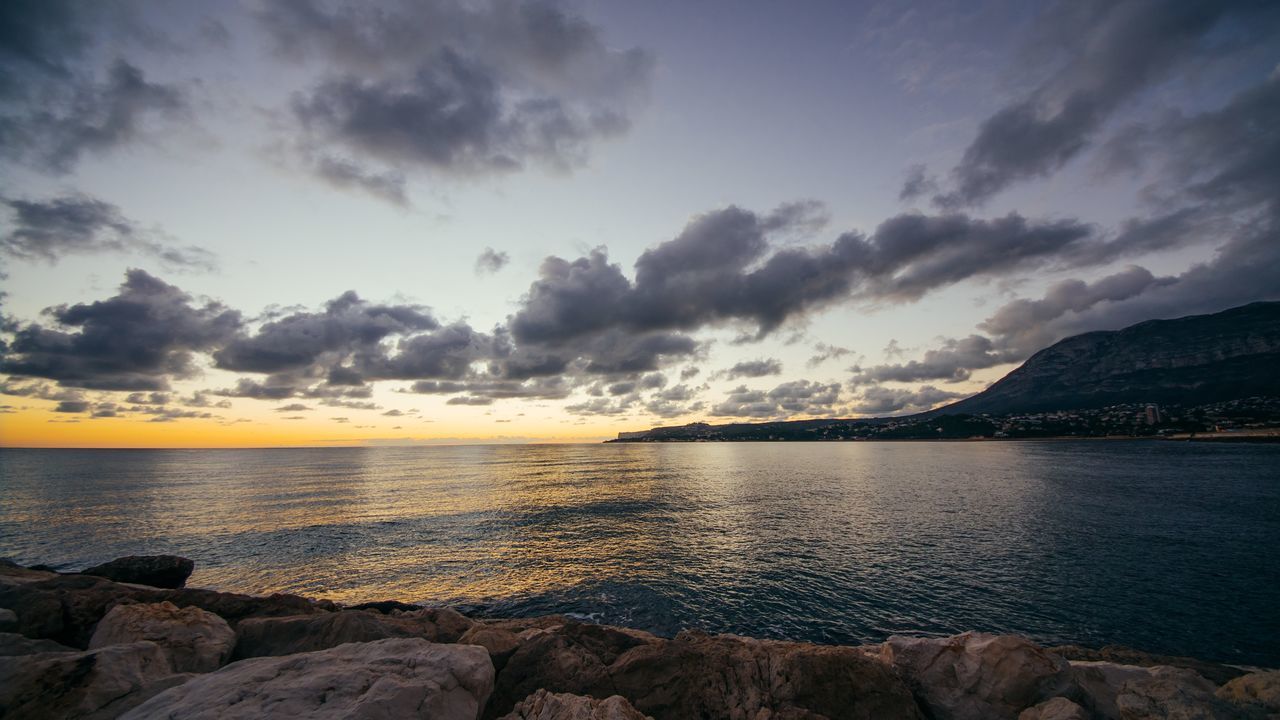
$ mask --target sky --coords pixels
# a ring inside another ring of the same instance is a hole
[[[233,0],[187,2],[12,0],[0,8],[0,446],[165,447],[595,441],[655,425],[912,414],[979,392],[1035,352],[1067,336],[1280,298],[1280,5],[1270,1],[862,2],[592,2]]]

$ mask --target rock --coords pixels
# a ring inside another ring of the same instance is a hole
[[[189,676],[175,674],[163,649],[150,641],[104,647],[98,650],[64,653],[45,653],[15,657],[0,657],[0,712],[7,718],[113,718],[159,692],[185,680]]]
[[[41,639],[34,639],[15,633],[0,633],[0,657],[7,657],[52,652],[79,652],[78,650],[62,645],[51,640]]]
[[[1216,697],[1237,705],[1258,707],[1267,712],[1280,714],[1280,671],[1271,671],[1246,674],[1229,682],[1217,690]]]
[[[84,570],[81,574],[103,577],[118,582],[145,585],[153,587],[174,589],[183,587],[194,568],[194,561],[175,555],[155,555],[151,556],[129,556],[113,560]]]
[[[639,712],[623,697],[616,695],[602,700],[564,693],[551,693],[545,690],[540,690],[516,705],[513,711],[500,720],[653,720]]]
[[[185,588],[166,592],[155,601],[167,600],[180,607],[195,606],[218,615],[224,619],[234,628],[243,620],[249,618],[292,616],[328,612],[334,605],[326,601],[315,602],[303,597],[289,594],[277,593],[266,596],[255,596],[220,592],[203,589]]]
[[[482,647],[434,644],[422,639],[390,639],[366,643],[352,643],[320,651],[280,657],[264,657],[237,662],[162,693],[123,716],[129,720],[167,720],[287,718],[423,718],[476,719],[493,688],[493,669]]]
[[[508,632],[525,627],[518,635],[519,645],[509,656],[498,679],[489,716],[495,716],[508,711],[519,701],[540,689],[604,697],[615,694],[609,675],[609,665],[630,649],[659,639],[649,634],[564,619],[564,624],[550,625],[545,629],[514,624],[488,624],[489,629]]]
[[[642,644],[621,655],[610,667],[610,675],[617,693],[629,699],[639,711],[660,718],[717,717],[749,718],[766,717],[795,718],[921,718],[921,713],[907,686],[891,669],[853,648],[758,640],[727,635],[713,636],[686,630],[673,639]]]
[[[445,607],[421,608],[408,612],[394,613],[395,617],[421,622],[425,629],[426,637],[436,642],[452,643],[457,641],[475,625],[474,621],[455,610]]]
[[[570,693],[603,699],[620,694],[641,712],[661,720],[705,717],[742,718],[917,718],[922,717],[905,684],[887,667],[852,648],[830,647],[684,632],[669,641],[643,632],[571,622],[545,629],[529,627],[519,634],[520,644],[501,670],[487,716],[496,717],[514,710],[515,704],[541,688],[554,693]]]
[[[904,677],[928,713],[937,720],[953,720],[1015,718],[1025,709],[1069,691],[1072,687],[1070,668],[1066,661],[1021,637],[970,632],[947,638],[917,638],[894,636],[882,645],[881,658]]]
[[[1219,685],[1245,674],[1244,670],[1230,666],[1198,660],[1193,658],[1152,654],[1119,645],[1109,645],[1097,650],[1074,645],[1065,645],[1046,648],[1046,649],[1070,661],[1102,661],[1125,665],[1146,667],[1161,666],[1180,667],[1190,669]]]
[[[501,672],[509,659],[519,647],[523,639],[522,636],[505,629],[481,624],[477,624],[456,641],[461,644],[477,645],[486,648],[495,667],[496,671]]]
[[[1213,683],[1189,669],[1160,666],[1143,667],[1104,662],[1071,662],[1071,671],[1083,705],[1100,718],[1130,720],[1167,717],[1191,719],[1231,718],[1240,715],[1225,700],[1215,696]]]
[[[411,604],[393,600],[368,602],[350,606],[345,609],[354,610],[364,610],[376,612],[384,614],[390,614],[394,611],[410,612],[420,610],[421,606]]]
[[[81,575],[32,574],[24,569],[20,575],[7,568],[0,568],[0,607],[12,608],[18,616],[18,632],[29,637],[50,639],[77,648],[86,648],[96,624],[117,604],[170,602],[179,607],[198,607],[220,616],[234,627],[240,620],[251,617],[270,617],[323,612],[317,605],[301,597],[280,594],[260,597],[186,588],[165,590],[115,582],[95,576]]]
[[[452,611],[420,611],[410,614],[387,616],[367,611],[345,610],[341,612],[277,618],[253,618],[242,621],[237,628],[237,640],[234,655],[236,659],[280,655],[320,650],[351,642],[366,642],[391,638],[422,638],[437,642],[454,642],[462,635],[451,614],[463,617]]]
[[[152,641],[165,648],[176,672],[206,673],[216,670],[228,661],[236,644],[236,634],[222,617],[196,607],[179,608],[168,601],[154,604],[140,604],[118,605],[112,608],[98,624],[89,643],[90,649],[142,640]]]
[[[1076,685],[1081,703],[1099,717],[1113,719],[1119,717],[1119,710],[1116,704],[1116,699],[1125,683],[1132,681],[1143,681],[1150,678],[1150,668],[1099,661],[1072,661],[1070,665],[1073,682]]]
[[[1072,701],[1062,697],[1056,697],[1025,710],[1018,716],[1018,720],[1090,720],[1090,716],[1086,710]]]
[[[1157,666],[1147,669],[1148,677],[1126,681],[1115,698],[1120,720],[1231,720],[1239,717],[1239,713],[1227,703],[1214,695],[1215,685],[1190,669]]]
[[[6,608],[0,608],[0,632],[6,633],[15,632],[18,627],[18,617],[14,611]]]

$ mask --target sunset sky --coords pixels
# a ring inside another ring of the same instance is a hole
[[[660,424],[915,413],[979,391],[1037,350],[1067,335],[1280,298],[1280,10],[1277,2],[449,2],[76,2],[11,0],[0,5],[0,446],[228,446],[596,440]]]

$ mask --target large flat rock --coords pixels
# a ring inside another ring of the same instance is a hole
[[[476,646],[435,644],[422,639],[398,638],[365,643],[351,643],[320,651],[239,661],[160,694],[123,716],[129,720],[246,720],[264,718],[352,719],[356,720],[430,718],[437,720],[476,720],[483,709],[494,685],[493,667],[484,649]]]

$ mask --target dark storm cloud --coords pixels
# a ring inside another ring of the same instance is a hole
[[[1222,51],[1223,40],[1211,34],[1228,19],[1237,21],[1230,31],[1232,49],[1272,42],[1280,15],[1274,4],[1255,0],[1164,2],[1149,0],[1120,3],[1094,0],[1083,2],[1062,2],[1046,11],[1030,44],[1041,51],[1066,57],[1038,85],[986,119],[953,172],[954,189],[937,200],[950,207],[980,204],[1017,181],[1050,175],[1089,145],[1107,120],[1138,93],[1169,77],[1170,71],[1196,57],[1210,57]]]
[[[508,253],[496,251],[490,247],[486,247],[477,258],[475,264],[475,271],[477,275],[496,273],[508,264],[510,260]]]
[[[855,367],[850,382],[852,386],[876,384],[884,382],[910,382],[926,380],[943,380],[949,382],[960,382],[968,379],[972,370],[985,368],[1021,359],[1019,355],[999,347],[990,338],[975,334],[964,338],[943,340],[940,347],[928,350],[921,359],[898,364],[886,364],[865,368]]]
[[[383,172],[363,167],[370,162],[397,173],[419,169],[456,175],[510,172],[534,163],[564,170],[585,161],[592,143],[627,130],[634,108],[647,90],[652,60],[641,50],[618,51],[605,44],[598,28],[552,3],[459,2],[391,3],[373,8],[354,3],[327,4],[306,0],[266,3],[257,14],[282,58],[320,67],[326,76],[318,85],[295,95],[290,111],[303,134],[294,149],[332,183],[385,192]],[[398,182],[386,196],[402,197],[403,186]]]
[[[48,378],[64,386],[109,390],[166,390],[171,378],[188,378],[196,372],[192,354],[217,348],[241,329],[241,314],[213,301],[197,304],[190,295],[140,270],[129,270],[118,295],[107,300],[47,309],[56,327],[33,323],[18,327],[7,352],[0,360],[0,371],[15,376]]]
[[[932,386],[926,385],[913,390],[890,388],[875,386],[864,389],[852,408],[859,413],[875,415],[926,411],[943,402],[963,397],[963,393],[944,391]]]
[[[1019,299],[1006,304],[980,324],[979,328],[997,338],[1000,343],[1019,355],[1030,354],[1057,339],[1049,328],[1052,322],[1070,313],[1080,313],[1103,303],[1122,301],[1139,295],[1154,286],[1166,285],[1176,281],[1172,278],[1157,278],[1144,268],[1133,266],[1090,283],[1079,280],[1066,280],[1052,285],[1039,300]]]
[[[177,118],[185,114],[189,105],[185,94],[179,87],[149,82],[142,71],[125,59],[116,59],[101,78],[88,53],[97,40],[93,34],[105,23],[94,4],[50,1],[31,2],[17,1],[0,4],[0,156],[50,173],[61,174],[71,171],[83,155],[102,153],[133,142],[145,134],[150,117]]]
[[[1176,116],[1141,127],[1139,132],[1121,130],[1121,137],[1140,146],[1134,154],[1150,172],[1150,190],[1174,210],[1129,224],[1120,234],[1163,228],[1173,234],[1188,226],[1216,228],[1210,236],[1221,243],[1212,257],[1175,276],[1157,277],[1139,266],[1090,282],[1067,280],[1054,285],[1039,299],[1008,302],[979,326],[1013,352],[1029,353],[1061,338],[1084,331],[1116,329],[1148,319],[1218,311],[1257,300],[1280,298],[1276,269],[1280,267],[1280,75],[1275,72],[1259,84],[1240,93],[1221,108],[1196,115]]]
[[[374,304],[363,300],[352,290],[326,303],[320,312],[294,312],[265,323],[253,334],[238,337],[215,352],[214,357],[219,368],[236,371],[262,373],[311,372],[320,377],[334,368],[345,385],[354,378],[343,363],[351,357],[380,357],[380,343],[391,336],[438,328],[439,324],[426,309],[418,306]]]
[[[575,346],[608,332],[685,332],[725,323],[746,324],[757,338],[768,335],[787,320],[852,297],[871,303],[913,301],[932,291],[971,278],[990,278],[1060,262],[1063,255],[1088,246],[1093,228],[1074,221],[1035,222],[1014,214],[988,221],[957,214],[934,216],[903,214],[883,222],[871,236],[846,232],[830,245],[772,248],[768,234],[782,230],[776,213],[762,217],[735,206],[698,216],[675,238],[644,252],[636,262],[635,281],[628,279],[601,247],[574,261],[548,257],[510,323],[511,335],[519,345],[552,348]]]
[[[716,374],[713,379],[721,378],[731,380],[741,378],[755,378],[772,375],[778,375],[782,373],[783,369],[782,363],[778,359],[768,358],[757,360],[740,362],[727,369]]]
[[[63,413],[85,413],[90,407],[90,403],[86,401],[60,401],[54,409],[54,412]]]
[[[839,400],[840,390],[839,383],[825,384],[802,380],[783,383],[768,391],[750,390],[745,386],[740,386],[729,392],[725,400],[710,408],[710,414],[720,416],[758,418],[773,418],[805,414],[814,415],[830,413]]]
[[[68,255],[108,252],[132,252],[154,257],[170,268],[181,270],[212,270],[215,266],[213,254],[198,247],[176,248],[154,239],[155,233],[142,228],[123,214],[117,206],[98,199],[82,195],[70,195],[40,201],[0,198],[0,204],[8,208],[12,218],[9,231],[0,238],[0,252],[14,258],[55,262]]]

